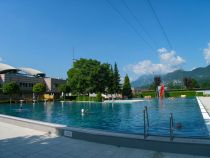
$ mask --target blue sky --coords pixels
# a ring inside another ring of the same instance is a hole
[[[121,0],[109,0],[121,13],[139,33],[153,48],[150,48],[105,0],[20,0],[0,0],[0,60],[5,63],[18,67],[26,66],[35,68],[44,71],[50,76],[66,78],[66,72],[72,65],[72,48],[75,47],[75,58],[93,58],[105,62],[112,63],[117,62],[122,78],[127,72],[133,80],[140,75],[151,73],[165,73],[180,68],[188,70],[201,66],[206,66],[210,60],[210,45],[208,46],[210,39],[210,23],[209,19],[210,11],[210,0],[157,0],[150,0],[167,35],[173,47],[171,50],[168,45],[151,9],[148,4],[147,0],[124,0],[133,12],[138,18],[151,37],[149,38],[123,4]]]

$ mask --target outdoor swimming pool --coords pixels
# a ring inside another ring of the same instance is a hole
[[[62,124],[75,127],[80,127],[89,128],[114,132],[128,133],[137,134],[143,134],[144,128],[143,116],[143,112],[144,106],[148,106],[149,119],[150,125],[149,130],[149,134],[152,135],[169,136],[169,119],[170,113],[173,113],[175,126],[177,122],[182,124],[182,128],[178,129],[175,129],[174,133],[175,137],[188,137],[209,138],[208,132],[201,114],[196,98],[190,99],[180,98],[175,100],[170,99],[158,100],[159,99],[146,100],[142,102],[130,103],[131,104],[115,103],[116,104],[108,103],[87,103],[64,102],[65,103],[58,102],[54,102],[30,104],[23,104],[22,111],[20,108],[20,104],[4,105],[0,105],[0,113],[3,114],[19,117],[48,122]],[[81,109],[85,110],[84,114],[81,113]]]

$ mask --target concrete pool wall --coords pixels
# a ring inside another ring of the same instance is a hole
[[[25,127],[42,131],[49,133],[72,138],[76,139],[80,139],[94,142],[113,145],[127,147],[144,149],[158,151],[163,152],[167,152],[187,154],[192,154],[206,156],[210,156],[210,139],[197,139],[179,138],[175,138],[171,142],[169,137],[148,136],[145,140],[143,135],[139,135],[127,134],[107,132],[98,130],[79,128],[69,127],[62,125],[37,121],[10,116],[4,115],[0,115],[0,121],[12,124],[23,127]]]

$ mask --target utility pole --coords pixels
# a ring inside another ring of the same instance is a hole
[[[75,60],[75,48],[73,46],[72,59],[72,66],[74,64]]]
[[[72,60],[74,64],[74,46],[73,48],[73,59]]]

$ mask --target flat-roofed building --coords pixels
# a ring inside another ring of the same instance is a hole
[[[0,63],[0,83],[1,85],[8,82],[16,82],[19,86],[22,93],[28,93],[32,92],[32,87],[37,83],[41,83],[46,84],[47,92],[50,93],[58,93],[58,85],[66,83],[66,80],[54,78],[46,77],[46,74],[38,70],[31,68],[23,67],[25,68],[16,68],[12,66],[6,64]]]

